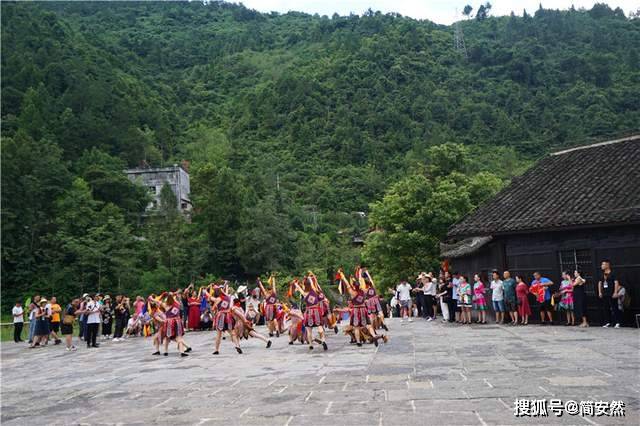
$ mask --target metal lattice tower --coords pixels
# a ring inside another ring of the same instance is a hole
[[[464,40],[463,32],[459,22],[460,21],[456,21],[454,25],[454,46],[455,50],[463,55],[466,60],[467,58],[467,53]]]
[[[466,60],[467,58],[467,53],[464,40],[463,32],[459,22],[457,20],[454,25],[454,44],[455,50],[463,55]]]

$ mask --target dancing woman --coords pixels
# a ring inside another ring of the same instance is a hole
[[[151,307],[151,316],[153,323],[155,332],[153,336],[153,344],[156,350],[152,355],[161,355],[160,347],[166,339],[166,327],[167,319],[162,305],[152,298],[148,302]]]
[[[304,278],[304,288],[301,288],[299,284],[295,282],[296,289],[302,294],[305,302],[304,324],[309,344],[309,350],[314,350],[313,341],[320,343],[325,351],[328,349],[325,339],[325,335],[322,320],[322,309],[321,302],[318,296],[317,285],[317,281],[310,271]],[[317,329],[318,339],[313,339],[313,328]]]
[[[187,357],[188,348],[183,339],[184,331],[181,315],[181,305],[174,297],[173,293],[168,293],[164,299],[162,306],[165,312],[166,320],[165,326],[166,334],[164,337],[164,356],[168,356],[168,345],[171,340],[175,340],[181,357]]]
[[[216,332],[215,345],[215,350],[212,355],[218,355],[223,332],[228,331],[231,335],[232,341],[238,354],[243,354],[242,350],[240,347],[237,330],[234,326],[235,322],[234,316],[231,311],[231,296],[224,290],[220,287],[214,287],[213,295],[210,300],[212,306],[217,310],[214,318],[213,327]],[[228,285],[226,283],[224,287],[228,289]]]
[[[300,341],[301,344],[305,344],[307,342],[305,334],[303,333],[303,329],[304,315],[296,303],[293,303],[290,310],[287,313],[287,318],[291,321],[288,329],[289,339],[289,345],[293,345],[296,340]]]
[[[352,314],[350,318],[350,324],[354,329],[357,345],[362,347],[362,341],[365,340],[363,330],[366,329],[371,336],[370,341],[378,347],[378,340],[383,338],[386,343],[387,339],[386,336],[377,334],[371,323],[369,314],[365,303],[366,297],[364,289],[360,286],[353,282],[349,282],[348,291],[351,297],[352,305]]]
[[[365,294],[366,298],[365,303],[368,313],[370,321],[374,330],[381,328],[388,332],[388,328],[384,321],[384,315],[376,289],[370,274],[366,268],[358,268],[357,272],[363,280],[365,288]]]
[[[265,322],[267,325],[269,332],[269,337],[273,337],[274,333],[279,338],[279,329],[276,316],[276,305],[278,301],[277,293],[276,289],[275,276],[271,275],[267,282],[271,285],[268,292],[258,276],[257,283],[265,299],[264,305],[265,315]]]
[[[239,339],[245,338],[247,341],[250,336],[266,343],[266,348],[270,348],[273,342],[255,331],[253,327],[253,323],[247,318],[244,310],[241,305],[245,302],[244,297],[242,297],[234,300],[234,304],[231,311],[235,321],[234,326]]]

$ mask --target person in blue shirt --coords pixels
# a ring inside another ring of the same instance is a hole
[[[531,286],[537,284],[545,288],[544,297],[544,301],[540,305],[540,311],[541,325],[545,325],[545,312],[548,319],[548,324],[553,325],[553,318],[552,316],[553,308],[551,304],[551,299],[552,295],[550,286],[551,287],[554,283],[547,278],[541,276],[540,272],[534,272],[533,276],[534,280],[532,281]]]

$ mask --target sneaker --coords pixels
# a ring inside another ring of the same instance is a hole
[[[410,318],[409,317],[408,322],[412,323],[410,322],[412,322],[414,321]]]
[[[427,322],[429,322],[433,320],[431,317],[428,317],[427,320]]]
[[[77,351],[77,347],[73,346],[71,347],[71,351]]]
[[[266,347],[266,348],[270,348],[272,344],[272,341],[270,340],[268,340]],[[292,344],[292,342],[288,342],[291,344]]]
[[[618,323],[616,323],[614,327],[615,329],[619,329],[620,328],[620,324]]]
[[[183,353],[180,354],[181,357],[187,357],[190,355],[188,354],[183,352]]]
[[[610,325],[610,323],[607,323],[601,327],[605,328],[608,328]]]

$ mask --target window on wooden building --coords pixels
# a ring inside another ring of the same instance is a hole
[[[578,250],[564,250],[559,252],[559,261],[561,272],[567,270],[572,272],[576,269],[580,270],[583,278],[587,281],[587,284],[585,290],[587,294],[594,294],[593,275],[593,263],[591,251],[588,249],[580,249]]]

